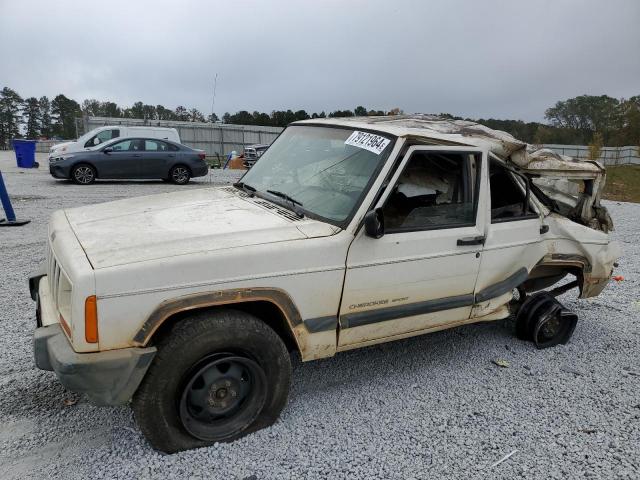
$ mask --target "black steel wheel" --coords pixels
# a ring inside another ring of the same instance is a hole
[[[180,185],[183,185],[188,183],[190,179],[191,175],[189,168],[184,165],[176,165],[171,168],[169,174],[169,178],[172,183]]]
[[[276,421],[287,400],[291,374],[290,356],[282,339],[270,326],[260,319],[246,312],[226,309],[200,311],[180,320],[153,339],[157,352],[132,400],[132,406],[136,420],[142,432],[154,448],[169,453],[210,445],[216,442],[228,442],[270,425]]]
[[[189,373],[179,401],[179,414],[184,427],[192,436],[205,441],[216,441],[232,436],[245,429],[256,419],[264,405],[266,394],[266,377],[263,369],[252,359],[227,353],[211,355],[200,362]]]
[[[561,343],[566,344],[573,333],[577,324],[577,315],[573,312],[566,310],[558,301],[556,305],[549,309],[546,314],[538,319],[534,326],[532,334],[532,340],[538,349],[553,347]]]
[[[566,344],[574,332],[578,318],[576,314],[567,309],[554,297],[545,291],[526,298],[519,310],[516,319],[516,336],[523,340],[532,341],[538,349],[548,348],[560,344]]]
[[[86,185],[90,184],[94,182],[96,178],[96,172],[95,168],[90,165],[86,164],[80,164],[73,167],[71,173],[71,179],[74,183],[82,185]]]

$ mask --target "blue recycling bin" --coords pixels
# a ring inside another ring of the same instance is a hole
[[[14,139],[12,142],[16,157],[17,162],[17,166],[21,168],[34,168],[35,164],[35,156],[36,140],[28,140]]]

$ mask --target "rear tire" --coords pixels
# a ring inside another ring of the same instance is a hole
[[[181,321],[157,343],[158,352],[145,377],[133,398],[132,407],[137,422],[142,432],[154,448],[169,453],[210,445],[216,442],[229,442],[274,423],[287,401],[291,375],[291,367],[289,354],[283,342],[273,329],[257,318],[247,313],[233,310],[222,310],[214,312],[204,311]]]
[[[526,298],[520,307],[516,316],[516,335],[519,339],[533,342],[538,349],[550,348],[559,344],[566,344],[571,337],[576,327],[578,318],[576,314],[567,309],[553,296],[547,292],[541,292]]]
[[[88,185],[94,183],[96,178],[96,171],[94,167],[88,164],[78,164],[73,167],[71,171],[70,178],[74,183],[81,185]]]
[[[191,173],[188,167],[184,165],[179,164],[172,167],[169,172],[169,179],[172,183],[180,185],[184,185],[188,183],[191,177]]]

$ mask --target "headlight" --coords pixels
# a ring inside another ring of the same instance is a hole
[[[74,155],[66,155],[64,156],[58,156],[51,158],[50,158],[49,162],[51,163],[55,163],[60,161],[70,159],[74,157]]]

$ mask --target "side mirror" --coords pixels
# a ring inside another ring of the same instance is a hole
[[[375,209],[367,212],[364,218],[364,226],[366,235],[373,238],[377,239],[381,238],[384,234],[384,219],[383,214],[381,209]]]
[[[112,147],[108,147],[103,150],[103,153],[108,154],[112,152],[113,152],[113,148]]]
[[[97,145],[99,145],[101,143],[99,138],[95,137],[97,138],[94,138],[93,142],[94,146]]]

